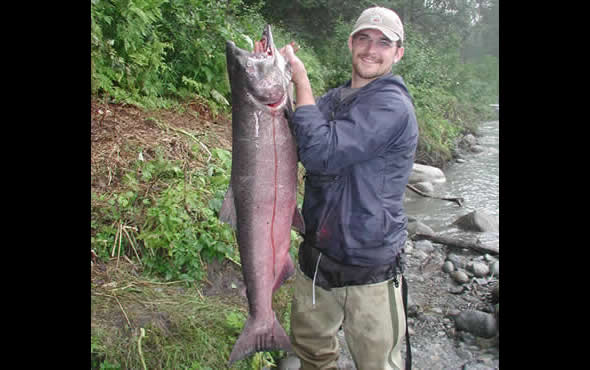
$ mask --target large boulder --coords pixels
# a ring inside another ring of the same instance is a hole
[[[470,134],[467,134],[462,138],[459,145],[467,148],[477,145],[477,140],[474,135]]]
[[[460,330],[467,331],[476,336],[486,338],[493,338],[497,333],[497,321],[494,315],[485,312],[474,310],[462,311],[458,316],[454,316],[456,328]]]
[[[497,221],[494,217],[489,215],[482,211],[478,211],[476,210],[466,215],[459,217],[453,224],[464,230],[468,231],[485,232],[499,232],[499,226]]]
[[[410,237],[416,234],[435,235],[435,233],[430,227],[423,223],[413,218],[408,217],[408,221],[407,228],[408,236]]]
[[[414,163],[412,171],[409,178],[409,183],[412,184],[423,182],[438,183],[442,183],[446,182],[446,178],[442,170],[436,167],[430,166]]]

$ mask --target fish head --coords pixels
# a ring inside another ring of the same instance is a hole
[[[273,109],[279,109],[284,107],[288,99],[288,86],[291,79],[291,71],[290,66],[275,46],[270,25],[266,25],[262,34],[261,40],[264,50],[257,53],[238,48],[233,41],[227,41],[226,49],[228,73],[233,94],[245,94],[257,104]]]

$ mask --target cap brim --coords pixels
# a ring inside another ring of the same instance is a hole
[[[355,34],[362,30],[371,29],[379,30],[380,31],[391,41],[396,41],[400,40],[400,38],[397,34],[379,26],[365,26],[360,28],[353,31],[350,35],[351,37]]]

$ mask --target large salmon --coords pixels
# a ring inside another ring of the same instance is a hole
[[[296,144],[288,125],[287,114],[292,110],[292,98],[290,92],[290,67],[274,45],[269,24],[264,29],[261,41],[264,48],[264,53],[253,53],[237,48],[232,41],[228,41],[226,47],[227,65],[232,95],[232,166],[230,184],[220,212],[220,219],[236,228],[243,275],[247,292],[249,315],[242,332],[234,346],[229,361],[229,365],[258,351],[279,350],[292,350],[288,336],[278,321],[272,307],[272,295],[295,270],[289,253],[291,225],[303,232],[303,221],[296,205],[297,171],[297,155]]]

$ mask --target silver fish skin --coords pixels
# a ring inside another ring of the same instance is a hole
[[[230,184],[220,212],[220,220],[234,226],[236,232],[248,302],[249,315],[242,331],[232,350],[229,360],[229,365],[260,351],[280,350],[293,351],[289,339],[272,308],[272,295],[294,271],[294,265],[289,253],[291,226],[304,233],[304,223],[296,204],[297,178],[297,152],[295,140],[290,130],[287,117],[292,109],[292,98],[290,86],[290,66],[274,45],[270,24],[264,28],[261,41],[264,47],[264,53],[254,53],[237,48],[232,41],[228,41],[226,47],[227,64],[232,96],[232,166]]]

